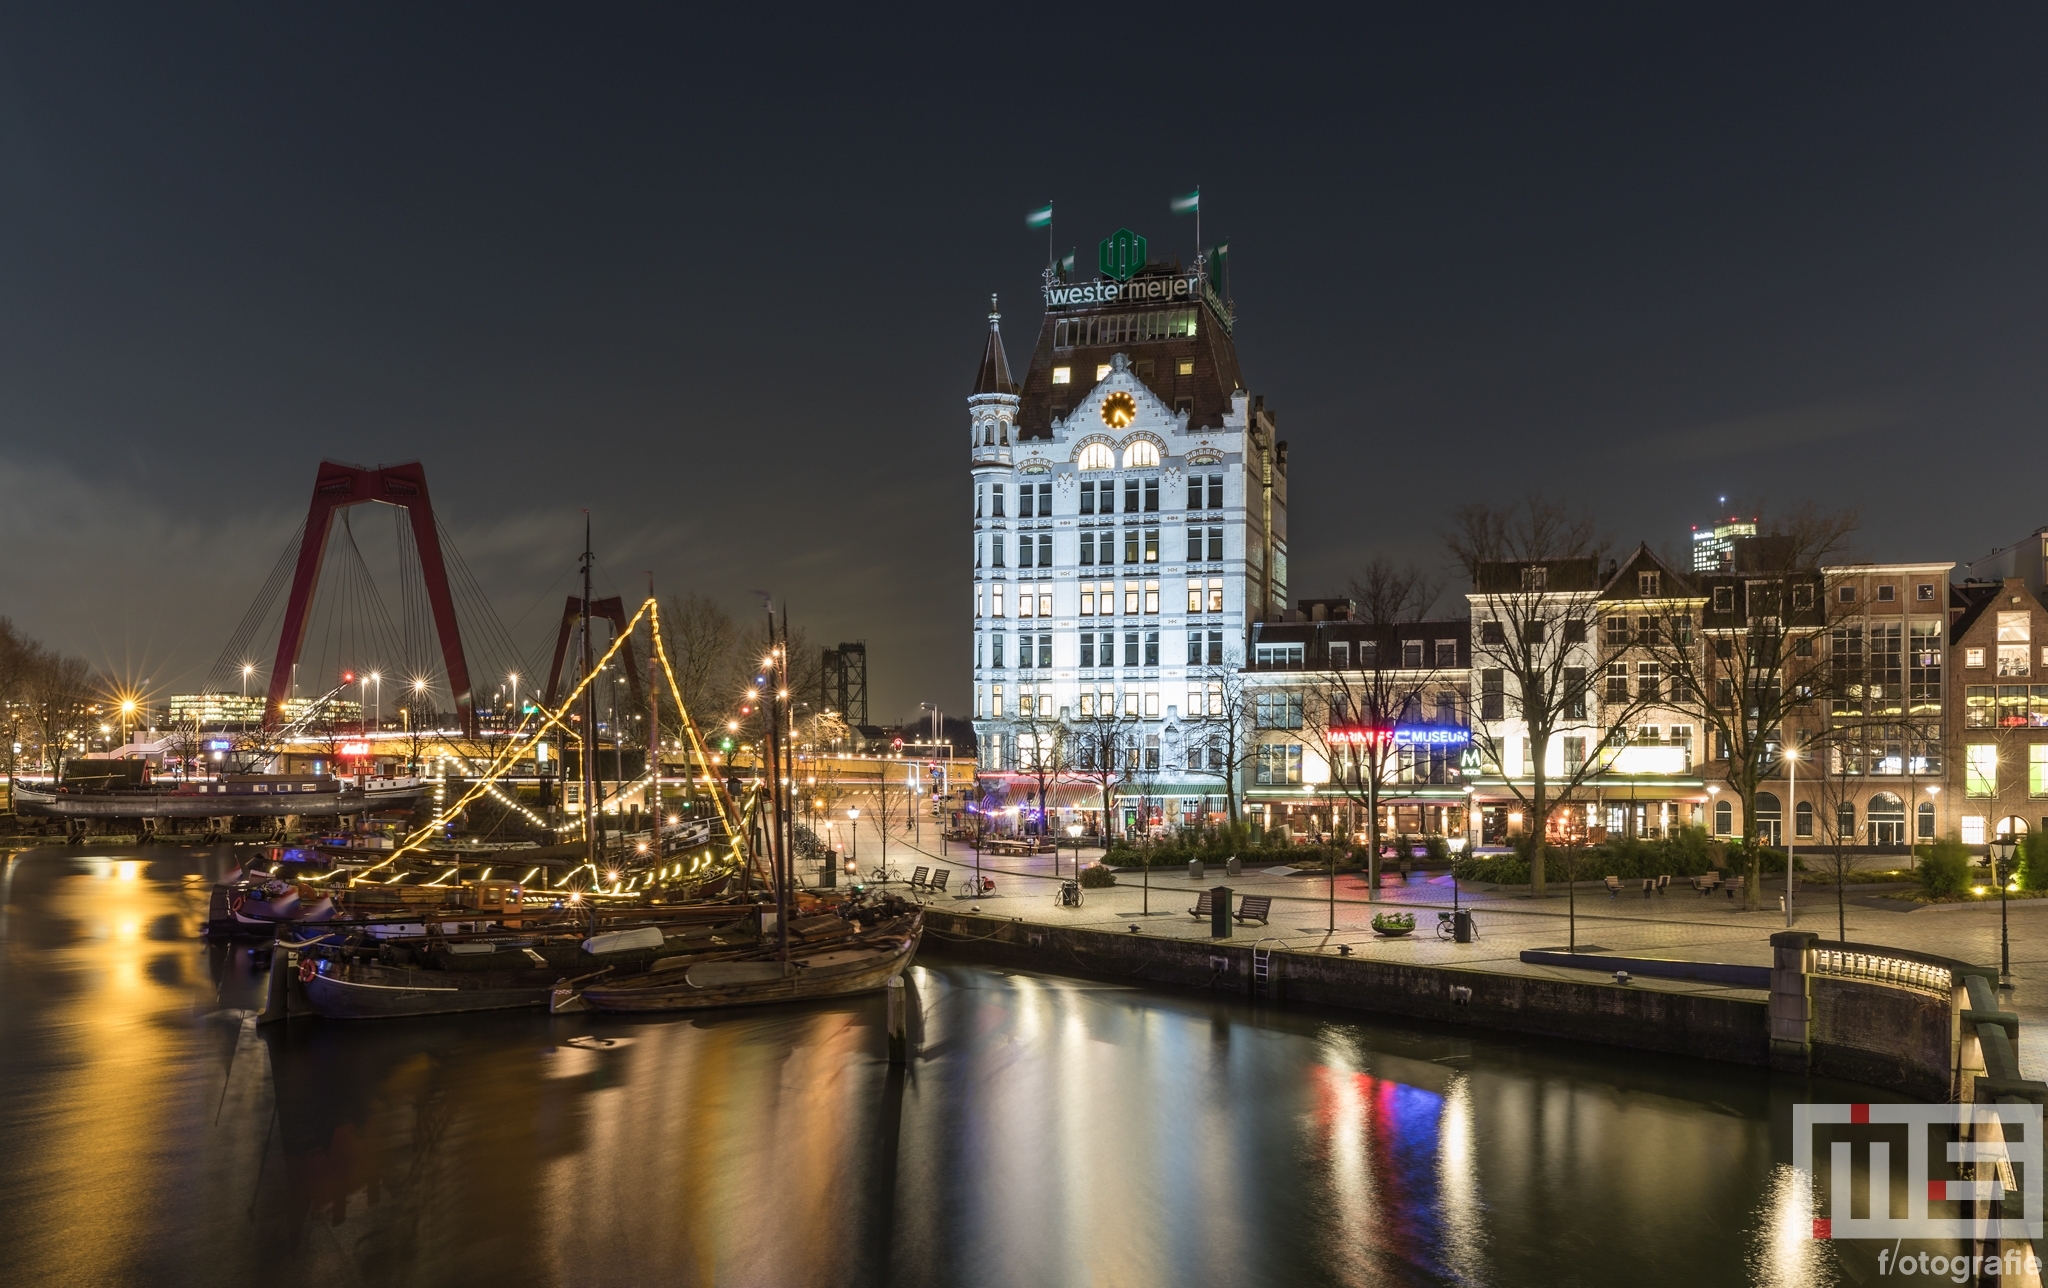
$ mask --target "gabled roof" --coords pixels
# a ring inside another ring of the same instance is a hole
[[[2030,608],[2048,608],[2027,587],[2022,577],[2006,577],[1995,583],[1987,580],[1967,582],[1957,589],[1967,605],[1955,619],[1950,629],[1949,641],[1951,645],[1959,644],[1965,636],[1991,609],[2008,607],[2016,599],[2024,606]]]
[[[1525,592],[1524,569],[1541,568],[1545,570],[1543,593],[1581,593],[1598,591],[1602,586],[1597,559],[1591,556],[1538,560],[1512,560],[1481,563],[1476,570],[1472,592],[1478,594],[1513,595]]]
[[[1700,592],[1684,575],[1662,559],[1644,543],[1639,543],[1634,553],[1620,562],[1601,589],[1599,597],[1603,600],[1648,599],[1654,600],[1695,599],[1700,597]],[[1660,593],[1649,596],[1642,595],[1639,573],[1652,571],[1660,573]]]
[[[991,294],[990,327],[988,341],[973,390],[972,395],[999,394],[1016,395],[1020,390],[1011,376],[1003,346],[999,327],[1000,315],[996,308],[996,296]]]

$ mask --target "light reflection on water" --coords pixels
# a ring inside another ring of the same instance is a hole
[[[915,971],[922,1057],[906,1072],[884,1064],[879,1001],[650,1020],[513,1014],[352,1025],[309,1021],[254,1028],[264,978],[245,953],[197,941],[211,879],[230,857],[168,850],[140,855],[42,851],[8,861],[0,890],[0,1209],[10,1213],[9,1275],[28,1282],[161,1283],[311,1282],[1034,1285],[1754,1284],[1782,1288],[1835,1282],[1830,1250],[1812,1243],[1785,1158],[1791,1102],[1844,1094],[1763,1073],[1164,993],[946,964],[930,958]]]

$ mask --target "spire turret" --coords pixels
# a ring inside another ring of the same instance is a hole
[[[1020,392],[1010,373],[1000,334],[1000,314],[996,307],[997,297],[992,293],[989,318],[990,330],[986,349],[972,394],[976,395],[997,394],[1014,395]]]

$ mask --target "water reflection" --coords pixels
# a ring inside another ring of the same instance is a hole
[[[247,954],[194,938],[224,854],[43,851],[10,859],[0,880],[0,1143],[11,1274],[29,1282],[379,1282],[992,1285],[1831,1284],[1839,1271],[1810,1239],[1771,1124],[1793,1099],[1838,1095],[1759,1072],[1245,1005],[1234,1001],[998,972],[929,960],[915,971],[921,1056],[907,1071],[884,1064],[880,1001],[655,1020],[508,1014],[390,1023],[253,1025],[264,978]]]

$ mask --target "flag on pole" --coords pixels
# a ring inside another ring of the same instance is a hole
[[[1071,275],[1074,269],[1075,261],[1075,254],[1071,252],[1059,260],[1059,268],[1064,275]]]
[[[1200,192],[1198,187],[1195,191],[1172,198],[1170,202],[1170,209],[1172,213],[1177,214],[1198,213],[1199,209]]]
[[[1026,218],[1026,226],[1033,229],[1049,227],[1053,216],[1053,207],[1050,202],[1040,208],[1028,212]]]

